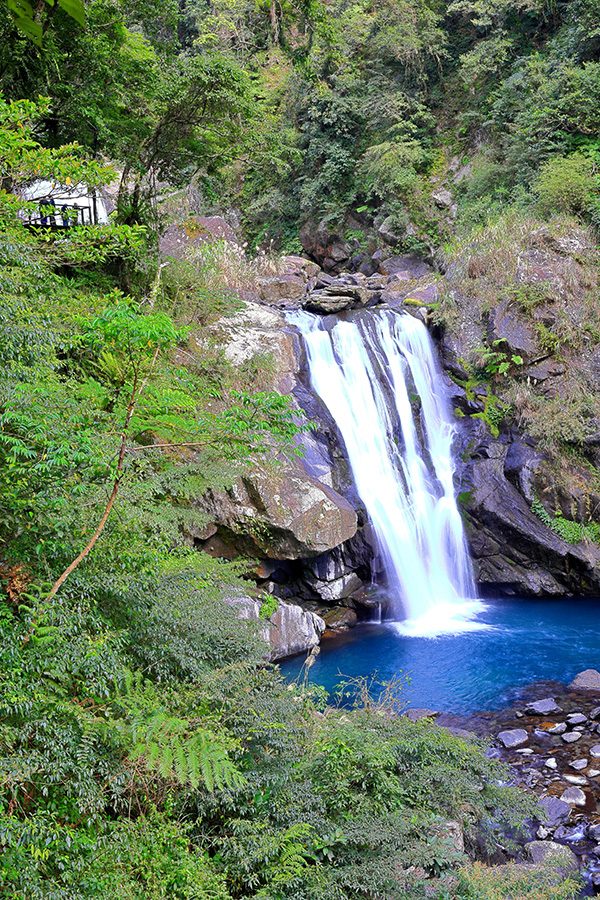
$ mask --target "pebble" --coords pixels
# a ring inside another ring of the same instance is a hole
[[[544,764],[547,767],[553,770],[557,770],[557,763],[556,758],[552,757],[547,759]]]
[[[584,792],[578,787],[568,787],[563,793],[560,798],[562,801],[575,806],[585,806],[586,802],[586,797]]]
[[[562,740],[566,743],[573,743],[578,740],[582,737],[581,731],[574,731],[567,733],[561,733]],[[600,745],[597,746],[599,751],[598,756],[600,756]]]
[[[567,731],[567,725],[564,721],[559,723],[546,730],[551,734],[561,734]]]
[[[593,778],[597,778],[600,774],[600,770],[593,768],[592,768],[588,770],[588,777]]]
[[[585,769],[588,765],[588,761],[585,757],[580,759],[577,759],[568,764],[570,767],[576,770],[580,770]]]
[[[588,826],[587,833],[588,837],[592,840],[596,842],[600,842],[600,824],[594,824]]]
[[[527,748],[521,748],[516,750],[517,753],[524,755],[530,755],[534,753],[533,749]]]
[[[555,698],[546,698],[533,702],[526,707],[525,712],[530,715],[547,715],[553,713],[557,713],[561,712],[561,708],[556,703]]]
[[[600,758],[600,744],[595,744],[597,745],[592,746],[589,751],[590,755],[594,758]]]
[[[598,706],[591,710],[589,716],[592,719],[596,719],[600,718],[600,706]]]
[[[568,774],[563,776],[564,780],[572,784],[579,785],[587,785],[587,779],[585,776],[577,775],[572,775]]]
[[[498,734],[498,739],[506,749],[511,749],[519,747],[527,742],[528,738],[527,730],[522,729],[504,730]]]
[[[574,713],[567,716],[566,719],[567,723],[574,726],[577,725],[581,725],[587,722],[587,718],[584,714],[580,713]]]

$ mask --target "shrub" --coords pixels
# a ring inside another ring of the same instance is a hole
[[[533,186],[534,192],[537,196],[540,210],[543,214],[560,213],[586,214],[590,212],[599,199],[599,181],[592,161],[582,154],[577,153],[569,156],[553,157],[543,164]]]

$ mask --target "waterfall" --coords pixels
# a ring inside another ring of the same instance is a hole
[[[479,626],[469,621],[479,608],[462,523],[455,496],[452,445],[455,431],[444,388],[442,375],[427,328],[412,315],[380,311],[339,321],[328,331],[321,317],[304,312],[290,313],[289,320],[301,331],[306,347],[312,387],[327,407],[337,425],[345,447],[356,488],[370,518],[383,563],[393,619],[403,633],[431,635]]]

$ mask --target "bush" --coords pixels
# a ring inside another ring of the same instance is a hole
[[[563,213],[588,214],[600,200],[599,183],[592,160],[582,154],[577,153],[569,156],[553,157],[543,164],[533,186],[533,191],[537,195],[539,208],[542,214]]]

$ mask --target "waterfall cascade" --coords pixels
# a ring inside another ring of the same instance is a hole
[[[479,607],[454,486],[452,445],[455,430],[443,385],[442,375],[427,328],[411,315],[382,311],[347,321],[340,320],[328,331],[321,317],[304,312],[291,313],[289,320],[301,331],[306,346],[312,386],[336,421],[347,453],[355,484],[372,524],[381,554],[396,627],[408,634],[436,634],[478,627],[470,621]]]

